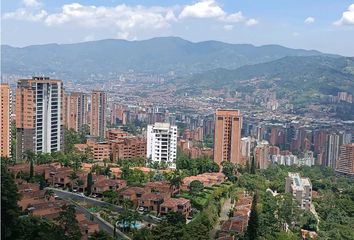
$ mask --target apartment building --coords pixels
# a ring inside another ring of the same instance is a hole
[[[287,178],[286,176],[285,192],[287,193],[291,193],[293,196],[298,202],[301,208],[309,210],[311,206],[312,198],[312,186],[311,182],[309,178],[301,178],[299,174],[300,173],[295,173],[289,172]]]
[[[176,168],[176,162],[175,164],[176,159],[177,149],[177,126],[170,125],[169,123],[156,123],[152,125],[148,125],[147,130],[147,157],[150,161],[160,163],[158,164],[164,163],[170,168]]]
[[[94,90],[93,92],[92,90],[91,101],[91,113],[90,130],[90,134],[95,137],[105,138],[104,137],[104,135],[106,127],[106,117],[107,101],[107,97],[105,92],[103,91]]]
[[[0,156],[3,157],[10,157],[11,153],[11,147],[10,149],[11,139],[11,91],[9,86],[10,85],[1,83],[0,86],[0,104],[1,108],[0,125],[1,125],[0,134],[1,139],[0,140]]]
[[[255,147],[254,152],[255,158],[258,168],[262,169],[266,169],[268,167],[269,163],[269,144],[267,141],[263,140],[257,143],[259,144]]]
[[[69,129],[73,129],[78,132],[82,127],[85,124],[87,124],[88,102],[88,95],[84,93],[80,92],[71,92],[73,93],[69,93],[65,94],[64,99],[64,112],[63,110],[65,126]]]
[[[23,161],[26,150],[30,150],[36,153],[48,153],[60,151],[63,146],[63,124],[62,120],[63,84],[61,80],[54,80],[47,77],[34,77],[31,79],[19,79],[16,91],[16,125],[17,131],[16,136],[17,142],[16,157],[18,162]]]
[[[341,146],[340,149],[340,154],[339,158],[337,162],[336,170],[336,174],[348,176],[352,178],[354,178],[354,143],[350,143],[352,144],[346,144]]]
[[[231,162],[235,164],[241,164],[240,153],[241,130],[242,126],[242,119],[241,114],[239,110],[217,110],[215,114],[214,145],[214,161],[221,166],[221,162],[226,161]]]

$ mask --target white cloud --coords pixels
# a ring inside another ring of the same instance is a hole
[[[221,17],[225,15],[225,13],[221,7],[213,0],[203,0],[205,1],[200,1],[192,5],[189,5],[185,6],[179,16],[179,18],[210,18]]]
[[[211,18],[215,19],[219,21],[230,23],[244,23],[248,26],[256,25],[258,21],[254,19],[250,19],[244,16],[242,12],[240,11],[233,13],[228,13],[223,10],[218,4],[215,0],[200,0],[194,4],[185,6],[179,15],[179,19],[192,18]]]
[[[24,6],[29,7],[38,7],[42,5],[40,1],[36,0],[23,0],[22,3]]]
[[[248,26],[253,26],[258,24],[259,23],[258,20],[252,18],[248,20],[247,19],[246,24]]]
[[[293,32],[292,35],[293,37],[297,37],[300,36],[300,33],[296,32]]]
[[[230,31],[235,27],[232,25],[224,25],[223,27],[226,31]]]
[[[5,19],[9,19],[22,20],[34,22],[42,21],[44,19],[48,16],[48,14],[45,10],[41,10],[35,13],[27,10],[23,8],[20,8],[13,12],[5,13],[2,18]]]
[[[354,4],[352,4],[348,7],[347,11],[343,12],[342,15],[341,19],[340,19],[332,24],[337,26],[348,25],[354,25]]]
[[[305,24],[311,24],[315,22],[315,18],[313,17],[307,17],[304,21]]]
[[[105,6],[85,5],[77,3],[64,4],[59,11],[48,13],[44,10],[40,10],[42,5],[39,0],[23,0],[24,7],[11,12],[5,13],[2,18],[5,19],[14,19],[26,21],[33,21],[40,22],[49,27],[56,26],[72,26],[85,28],[93,31],[100,30],[107,30],[117,37],[127,39],[135,39],[138,35],[150,34],[153,30],[167,29],[173,24],[179,24],[188,18],[193,19],[197,18],[202,19],[208,18],[219,23],[225,24],[225,30],[233,28],[233,24],[240,23],[250,26],[254,25],[259,22],[255,19],[245,17],[242,12],[226,13],[216,0],[200,0],[193,4],[182,7],[181,6],[161,7],[160,6],[146,7],[141,5],[131,6],[120,4],[116,6],[109,7]],[[81,39],[85,39],[85,34]]]
[[[117,30],[117,37],[127,39],[133,39],[138,31],[147,30],[153,30],[167,28],[170,26],[170,22],[176,21],[176,17],[171,9],[158,7],[153,7],[149,8],[141,6],[130,7],[123,4],[115,7],[90,6],[86,6],[76,3],[67,4],[62,7],[62,11],[59,13],[49,15],[44,21],[46,25],[51,26],[61,25],[71,23],[79,25],[88,28],[111,28]]]

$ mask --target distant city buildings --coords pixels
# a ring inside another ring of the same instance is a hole
[[[64,110],[63,112],[65,125],[68,129],[72,129],[78,132],[84,124],[87,124],[88,114],[88,95],[84,93],[80,92],[71,92],[73,93],[69,93],[65,94],[64,101]]]
[[[11,147],[10,149],[11,139],[11,92],[10,88],[8,84],[2,84],[1,82],[0,87],[0,98],[1,112],[0,117],[1,133],[0,138],[1,136],[0,143],[0,156],[3,157],[10,157],[11,153]]]
[[[268,167],[269,163],[269,145],[268,141],[263,140],[259,142],[258,143],[254,150],[254,154],[257,166],[260,169],[265,169]]]
[[[301,178],[299,174],[300,173],[295,173],[289,172],[287,178],[286,176],[285,192],[287,193],[291,193],[293,197],[297,200],[301,208],[304,209],[310,210],[312,201],[312,186],[311,182],[309,178]]]
[[[107,101],[107,97],[105,92],[103,91],[94,90],[93,92],[92,90],[91,101],[91,113],[90,130],[90,134],[95,137],[104,138],[104,134],[106,129],[106,121]]]
[[[169,123],[155,123],[155,124],[147,126],[147,158],[153,163],[166,164],[170,168],[176,168],[176,162],[175,164],[177,153],[177,126],[170,125]]]
[[[292,166],[292,165],[301,166],[305,165],[307,166],[311,166],[315,165],[315,159],[313,155],[313,152],[309,151],[308,151],[304,153],[302,157],[299,157],[292,154],[281,154],[271,155],[271,159],[272,163],[273,163],[281,165]]]
[[[221,162],[228,161],[235,164],[241,164],[240,151],[241,132],[242,124],[242,119],[241,114],[239,110],[216,110],[215,117],[214,142],[214,161],[221,166]]]
[[[63,98],[63,84],[61,80],[54,80],[47,77],[34,77],[31,79],[22,79],[18,81],[16,92],[16,124],[17,132],[16,136],[17,144],[16,155],[17,161],[23,161],[24,157],[24,153],[28,150],[38,153],[47,153],[56,152],[62,150],[63,144],[62,106]]]
[[[354,143],[349,144],[343,145],[340,148],[340,154],[337,163],[336,169],[336,173],[340,175],[349,176],[350,178],[354,178]]]

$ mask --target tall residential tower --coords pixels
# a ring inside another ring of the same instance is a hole
[[[242,118],[239,110],[217,110],[215,114],[214,145],[214,161],[220,165],[224,161],[228,161],[237,164],[241,164],[240,153],[241,130],[242,126]]]
[[[106,119],[107,97],[105,92],[103,91],[99,91],[95,90],[92,92],[91,99],[91,114],[90,133],[91,135],[97,137],[104,138],[104,136],[106,125]]]
[[[17,144],[16,155],[17,161],[22,161],[24,157],[24,153],[28,150],[38,153],[48,153],[62,150],[63,140],[62,111],[63,88],[63,84],[61,80],[54,80],[47,77],[34,77],[31,79],[22,79],[18,81],[16,92],[16,112]]]
[[[73,129],[78,132],[81,129],[82,125],[87,124],[88,101],[88,95],[84,93],[80,92],[73,92],[71,93],[65,94],[64,105],[64,116],[65,124],[68,129]]]
[[[170,168],[176,168],[177,144],[177,126],[170,125],[169,123],[156,123],[152,125],[148,125],[147,130],[147,156],[154,164],[154,162],[166,164]]]
[[[10,88],[8,84],[0,84],[0,100],[1,112],[0,117],[1,133],[0,138],[1,136],[0,143],[0,156],[3,157],[9,157],[11,151],[10,147],[11,137],[10,130],[11,132],[11,124],[10,120],[11,114],[11,92]]]

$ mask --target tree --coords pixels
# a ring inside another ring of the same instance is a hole
[[[254,153],[251,158],[251,163],[250,172],[251,174],[255,174],[256,172],[256,166]]]
[[[64,236],[60,236],[60,235],[55,233],[61,232],[60,231],[60,227],[56,225],[53,221],[48,220],[44,218],[30,216],[24,218],[20,218],[19,221],[18,225],[16,225],[16,228],[19,232],[20,233],[17,239],[18,240],[26,240],[30,239],[43,240],[60,240],[62,239],[67,240],[68,238]]]
[[[103,192],[103,201],[105,201],[113,204],[117,204],[118,202],[118,193],[116,191],[110,190],[108,191]]]
[[[257,199],[258,197],[256,192],[253,197],[251,211],[249,220],[247,228],[247,234],[246,232],[247,239],[252,240],[257,239],[258,237],[258,231],[259,223],[257,205]]]
[[[176,187],[174,188],[179,188],[182,183],[182,177],[179,171],[177,170],[173,171],[169,176],[168,174],[168,178],[170,185],[171,188]]]
[[[91,235],[90,235],[88,239],[91,240],[113,240],[113,238],[106,232],[102,230],[98,230],[100,231],[96,231]]]
[[[62,210],[59,214],[59,216],[55,219],[58,223],[59,225],[61,230],[59,234],[63,236],[63,238],[66,238],[72,240],[80,240],[82,236],[78,222],[76,218],[76,211],[74,206],[72,205],[63,205]]]
[[[89,196],[91,195],[92,191],[93,181],[93,177],[91,172],[89,172],[87,176],[87,184],[86,195]]]
[[[185,224],[186,220],[184,216],[179,212],[170,212],[166,214],[166,221],[170,224]]]
[[[77,180],[79,177],[76,173],[75,171],[73,172],[69,175],[70,183],[70,189],[72,189],[72,188],[77,186]]]
[[[18,223],[18,218],[20,214],[20,210],[17,203],[20,199],[20,195],[18,192],[17,187],[11,175],[7,170],[7,166],[1,161],[1,233],[2,239],[16,239],[16,227]]]
[[[88,239],[91,240],[113,240],[113,238],[106,232],[102,230],[98,231],[96,231],[91,235],[90,235]]]
[[[27,161],[30,165],[30,167],[29,180],[32,180],[34,175],[34,164],[36,160],[36,155],[33,151],[29,150],[26,150],[24,154],[25,155],[26,163]]]
[[[68,129],[66,128],[64,132],[65,145],[64,148],[65,153],[72,153],[74,150],[74,145],[80,143],[80,140],[78,135],[74,129]]]
[[[143,228],[133,233],[133,239],[136,240],[150,240],[154,239],[154,237],[149,229],[145,228]]]
[[[306,230],[313,231],[317,231],[317,222],[318,224],[316,217],[309,211],[305,211],[302,216],[303,223],[302,228]]]
[[[230,181],[235,182],[236,180],[235,171],[235,167],[231,162],[227,161],[224,161],[221,163],[222,167],[222,171],[225,175]]]
[[[196,180],[192,181],[189,185],[190,193],[193,195],[195,195],[203,190],[204,186],[203,183],[198,180]]]
[[[47,189],[44,194],[45,199],[48,200],[53,196],[54,196],[54,191],[50,189]]]

